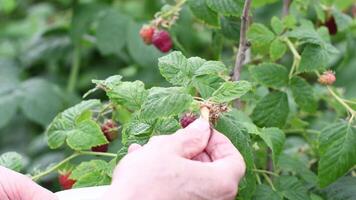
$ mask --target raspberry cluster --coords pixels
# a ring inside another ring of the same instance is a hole
[[[158,29],[156,27],[149,25],[145,25],[141,28],[140,33],[140,35],[142,39],[147,45],[151,45],[152,44],[163,53],[169,52],[172,48],[173,45],[172,40],[169,33],[167,31]]]

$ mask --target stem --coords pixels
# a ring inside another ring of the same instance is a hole
[[[52,167],[43,172],[36,175],[32,177],[32,180],[36,181],[37,180],[42,177],[47,175],[57,169],[62,165],[74,158],[80,155],[79,153],[75,153],[73,154],[60,162]]]
[[[69,79],[67,87],[67,91],[71,93],[74,92],[74,91],[76,84],[80,67],[80,48],[78,44],[76,47],[74,47],[73,57],[71,70]]]
[[[272,190],[276,191],[276,190],[270,178],[271,177],[268,177],[266,173],[262,173],[262,174],[270,186],[271,186]]]
[[[288,38],[284,38],[284,40],[291,51],[293,55],[294,58],[293,61],[292,67],[289,74],[289,79],[291,79],[293,75],[295,70],[298,68],[301,58],[300,54],[299,54],[294,45]]]
[[[240,75],[246,55],[245,56],[246,52],[250,45],[248,41],[247,42],[246,33],[248,28],[249,22],[249,12],[251,4],[251,0],[245,0],[244,8],[243,9],[243,13],[241,17],[241,23],[240,34],[239,47],[236,58],[235,65],[233,73],[232,78],[233,81],[237,81],[240,79]]]
[[[77,157],[77,156],[84,155],[90,155],[101,156],[112,157],[116,157],[117,155],[113,153],[96,152],[86,151],[79,151],[74,153],[57,164],[43,172],[38,174],[34,176],[32,176],[32,180],[36,181],[37,180],[42,177],[47,175],[56,170],[62,165]]]
[[[263,173],[275,176],[280,176],[278,174],[270,171],[259,169],[253,169],[254,172]]]
[[[356,106],[356,102],[351,100],[345,99],[341,99],[346,103],[351,104],[355,104]]]
[[[177,4],[173,6],[170,10],[162,14],[160,17],[164,18],[168,17],[173,14],[180,10],[183,5],[187,0],[182,0],[178,2],[177,3]]]
[[[203,105],[204,106],[201,106],[200,110],[201,114],[201,117],[209,122],[210,111],[208,107]]]
[[[334,98],[351,114],[351,116],[350,120],[351,122],[356,114],[356,111],[351,108],[348,104],[344,102],[342,98],[341,98],[334,92],[330,86],[327,86],[328,91],[329,91]]]
[[[289,13],[289,8],[292,2],[292,0],[283,0],[283,4],[282,15],[284,17],[288,15]]]

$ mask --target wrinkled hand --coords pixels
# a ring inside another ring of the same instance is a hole
[[[177,130],[176,134],[152,137],[146,145],[142,146],[135,144],[131,145],[129,149],[129,154],[121,160],[115,171],[112,184],[103,199],[108,200],[134,200],[139,199],[156,200],[232,200],[236,196],[239,181],[243,177],[245,170],[245,163],[240,153],[225,136],[215,130],[211,130],[208,122],[202,119],[198,119],[184,129]]]
[[[53,193],[42,187],[33,182],[29,177],[0,166],[0,199],[3,200],[57,200],[57,197]]]

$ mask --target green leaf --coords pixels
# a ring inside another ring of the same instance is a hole
[[[350,15],[345,14],[337,9],[333,9],[332,13],[335,19],[335,21],[337,26],[337,30],[339,31],[343,31],[347,29],[348,29],[353,22],[352,17],[348,16]]]
[[[249,91],[250,91],[252,87],[250,83],[246,81],[240,81],[234,82],[228,81],[224,83],[213,93],[211,98],[209,99],[214,102],[221,103],[229,102],[235,99],[239,98],[245,94]]]
[[[111,101],[117,104],[122,105],[126,107],[131,110],[136,110],[140,109],[141,106],[146,98],[148,94],[149,93],[145,90],[144,83],[140,81],[135,81],[133,82],[122,82],[119,84],[115,86],[110,90],[107,91],[107,94]]]
[[[193,79],[193,85],[197,90],[200,94],[202,98],[206,99],[210,97],[211,97],[215,90],[216,90],[226,81],[217,75],[210,74],[208,75],[195,76]]]
[[[227,75],[228,69],[223,62],[219,61],[206,61],[196,70],[194,74],[198,76],[200,75],[211,74],[218,74]]]
[[[329,61],[329,55],[325,49],[318,45],[313,45],[311,44],[306,46],[301,55],[301,59],[300,64],[298,70],[300,72],[310,72],[321,69],[325,69],[329,67],[328,65]]]
[[[92,80],[92,82],[98,86],[98,87],[103,88],[106,90],[111,90],[116,86],[120,84],[121,84],[122,76],[120,75],[114,75],[109,77],[104,80]]]
[[[253,119],[254,123],[260,127],[277,127],[282,128],[284,125],[287,119],[289,112],[288,100],[287,95],[283,92],[279,92],[275,91],[277,92],[272,92],[260,100],[254,109],[252,114],[251,117]]]
[[[158,64],[160,72],[162,75],[166,80],[174,85],[188,85],[193,74],[190,73],[191,69],[186,58],[181,52],[175,51],[171,53],[163,57],[159,58],[159,62]]]
[[[282,20],[281,21],[278,17],[274,16],[273,16],[271,20],[271,25],[274,32],[279,35],[280,34],[284,31],[284,27],[285,28],[283,23]]]
[[[53,149],[58,148],[63,145],[67,137],[67,134],[71,132],[76,126],[76,119],[88,110],[92,110],[100,108],[100,104],[101,105],[99,100],[89,100],[87,101],[83,101],[80,103],[58,114],[49,126],[46,132],[49,147]]]
[[[25,163],[21,155],[15,152],[6,152],[8,153],[1,154],[0,159],[0,166],[2,166],[15,171],[19,172],[24,168],[25,164]]]
[[[312,87],[307,81],[300,77],[293,77],[291,80],[290,85],[291,91],[292,89],[293,96],[296,102],[301,109],[308,112],[315,112],[317,108],[317,103],[314,96],[314,92]]]
[[[262,53],[267,52],[270,44],[275,38],[275,34],[268,28],[265,25],[257,23],[254,23],[249,29],[247,33],[248,38],[251,42],[254,49],[255,50],[258,52]]]
[[[87,162],[83,162],[75,168],[72,172],[70,176],[70,178],[76,180],[76,183],[72,186],[75,188],[88,187],[95,186],[106,185],[110,184],[111,180],[110,176],[108,175],[108,171],[111,171],[109,163],[106,162],[102,160],[92,160]]]
[[[126,42],[126,33],[129,20],[128,17],[122,14],[115,10],[109,10],[99,21],[96,33],[97,43],[100,52],[104,55],[112,54],[116,54],[120,53]]]
[[[67,137],[67,143],[72,149],[77,150],[87,150],[91,148],[91,147],[98,146],[103,144],[107,144],[108,142],[106,138],[102,132],[100,127],[95,121],[91,120],[85,120],[75,125],[75,127],[66,133]]]
[[[225,113],[220,117],[216,126],[216,129],[227,136],[231,141],[235,147],[239,150],[243,157],[245,161],[247,170],[245,176],[241,182],[239,186],[239,196],[245,199],[251,199],[254,190],[256,185],[255,175],[252,170],[254,166],[254,157],[252,149],[252,145],[250,144],[250,140],[249,135],[243,124],[239,120],[239,116],[238,111],[234,110],[227,113]]]
[[[304,186],[296,177],[286,176],[279,176],[276,181],[276,188],[280,194],[281,194],[286,198],[290,200],[309,200],[308,192],[306,188]]]
[[[323,190],[324,193],[326,193],[327,199],[330,200],[352,200],[356,199],[356,177],[347,176],[341,178],[336,182],[332,184]]]
[[[171,134],[175,132],[179,129],[181,128],[180,124],[177,120],[172,117],[168,117],[170,118],[166,118],[158,119],[154,128],[153,134],[156,135],[162,135]]]
[[[261,184],[260,186],[259,184],[255,192],[253,200],[282,200],[282,198],[278,193],[273,190],[268,186],[264,184]]]
[[[328,126],[323,129],[320,135],[319,142],[320,159],[318,167],[318,173],[319,183],[321,187],[325,187],[343,175],[356,164],[356,128],[350,124],[346,122],[342,121],[342,122],[335,123]]]
[[[285,137],[284,132],[277,128],[263,128],[259,135],[264,141],[267,145],[272,151],[272,155],[273,161],[275,164],[278,162],[279,155],[280,155],[283,149],[284,141],[285,143]]]
[[[177,87],[164,88],[160,87],[154,87],[149,90],[149,94],[147,98],[142,107],[142,116],[146,119],[154,119],[162,117],[167,117],[176,115],[182,112],[188,108],[194,99],[189,95],[190,94],[185,93],[183,88]]]
[[[151,137],[153,128],[152,125],[148,124],[149,123],[138,121],[139,120],[134,120],[129,123],[125,124],[122,133],[123,133],[122,138],[122,143],[127,147],[133,143],[141,144],[142,145],[146,144],[150,137]]]
[[[322,7],[320,2],[319,1],[315,1],[314,4],[314,9],[316,13],[318,20],[319,20],[323,23],[325,23],[326,17],[325,13]]]
[[[244,1],[242,0],[218,0],[220,1],[212,0],[206,0],[209,7],[220,14],[229,16],[230,15],[237,16],[241,16],[244,4]]]
[[[19,95],[14,91],[15,92],[4,93],[0,93],[0,128],[1,128],[8,124],[13,117],[15,116],[18,106],[19,102],[20,102]]]
[[[287,48],[286,44],[278,38],[276,38],[271,44],[270,46],[269,53],[272,61],[275,61],[283,57],[283,56],[286,52]]]
[[[188,0],[188,4],[190,9],[196,18],[197,18],[207,24],[213,26],[218,27],[220,23],[219,21],[218,14],[208,7],[205,0]]]
[[[278,64],[270,63],[263,63],[256,66],[250,66],[249,71],[254,80],[255,80],[259,83],[265,86],[275,88],[279,88],[287,85],[288,83],[288,73],[287,69],[283,66]]]
[[[220,30],[221,32],[225,37],[234,41],[237,43],[239,41],[240,37],[240,32],[241,22],[240,18],[236,17],[228,17],[224,16],[222,17],[221,18],[221,28]]]
[[[158,58],[162,56],[163,54],[156,48],[152,45],[147,45],[143,42],[141,36],[140,38],[139,32],[141,28],[141,25],[136,23],[131,20],[130,21],[127,30],[127,47],[129,54],[133,60],[134,62],[143,67],[150,68],[156,67]]]
[[[103,8],[104,7],[100,4],[92,3],[89,3],[85,4],[80,4],[74,7],[74,13],[72,19],[70,31],[70,35],[73,42],[76,44],[80,43],[82,36],[86,33],[89,28],[91,24]]]
[[[29,79],[22,83],[20,88],[22,95],[22,100],[20,104],[22,110],[25,116],[29,119],[42,125],[43,126],[47,126],[56,115],[63,107],[63,103],[64,103],[62,98],[61,93],[58,87],[47,81],[42,79]]]

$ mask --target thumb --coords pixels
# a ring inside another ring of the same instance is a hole
[[[175,134],[172,135],[172,138],[174,141],[175,146],[179,155],[183,156],[182,157],[190,159],[203,152],[207,145],[211,134],[211,130],[209,122],[204,119],[200,118],[191,123],[190,125],[183,129],[178,130]]]

